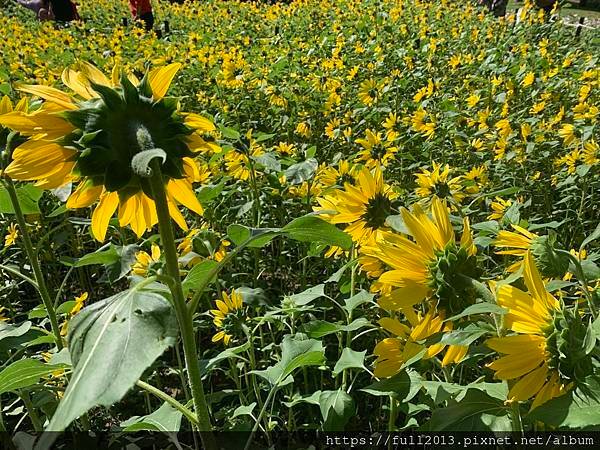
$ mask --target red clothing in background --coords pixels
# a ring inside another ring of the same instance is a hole
[[[137,18],[144,14],[152,12],[152,8],[150,0],[129,0],[129,5],[132,16]]]

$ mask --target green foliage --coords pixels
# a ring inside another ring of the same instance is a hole
[[[48,431],[62,431],[74,420],[94,406],[101,405],[109,406],[120,400],[139,378],[145,369],[170,346],[175,342],[177,328],[173,310],[168,301],[160,295],[133,288],[84,308],[71,323],[68,337],[70,354],[73,364],[73,374],[64,396],[47,428]],[[112,374],[107,378],[106,373]]]

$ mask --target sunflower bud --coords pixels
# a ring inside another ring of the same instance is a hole
[[[594,361],[588,349],[590,340],[589,329],[576,312],[569,310],[559,310],[555,314],[551,324],[546,332],[547,340],[547,344],[546,349],[550,356],[549,368],[557,370],[562,378],[568,380],[579,383],[583,381],[587,376],[591,375],[594,369]]]

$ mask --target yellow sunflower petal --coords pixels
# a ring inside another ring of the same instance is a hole
[[[102,195],[98,204],[92,214],[92,223],[91,227],[93,236],[100,242],[104,241],[109,222],[116,210],[119,203],[118,192],[107,192]]]
[[[167,92],[170,85],[177,72],[183,66],[179,63],[173,63],[163,67],[157,68],[151,71],[148,75],[148,81],[153,94],[153,98],[156,100],[163,98]]]
[[[58,105],[66,109],[76,109],[77,105],[73,101],[71,97],[66,93],[58,89],[47,86],[39,85],[19,85],[16,89],[31,94]]]

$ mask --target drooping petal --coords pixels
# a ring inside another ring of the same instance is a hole
[[[163,98],[167,92],[172,81],[178,71],[183,66],[179,63],[173,63],[166,66],[154,69],[148,73],[148,81],[153,94],[153,98],[156,100]]]
[[[111,218],[114,214],[119,204],[119,197],[117,192],[105,192],[100,198],[99,202],[92,214],[92,234],[98,241],[103,242],[105,238],[109,222]]]
[[[87,207],[94,203],[99,197],[102,192],[103,186],[101,185],[94,186],[91,182],[82,182],[74,192],[69,197],[66,204],[67,208],[71,209],[82,208]]]
[[[31,94],[70,110],[78,108],[77,106],[68,94],[58,89],[47,86],[39,85],[19,85],[16,89]]]

